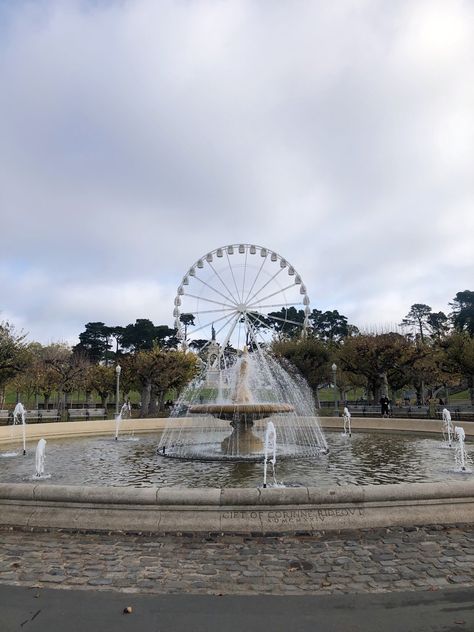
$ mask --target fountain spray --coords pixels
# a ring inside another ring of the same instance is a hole
[[[344,434],[348,434],[349,437],[351,437],[351,415],[347,407],[344,407],[343,412]]]
[[[447,442],[449,447],[452,447],[453,429],[450,412],[447,408],[443,408],[442,415],[443,427],[442,429],[444,438]]]
[[[44,476],[45,451],[46,441],[43,437],[38,442],[35,455],[35,478],[40,478]]]
[[[23,455],[26,455],[26,411],[22,403],[18,402],[15,407],[13,414],[13,425],[21,423],[22,425],[23,452]]]
[[[460,467],[461,471],[466,471],[467,453],[464,442],[465,438],[465,432],[463,428],[455,426],[455,434],[458,440],[458,444],[455,455],[456,462]]]
[[[275,477],[276,453],[276,430],[274,425],[272,421],[269,421],[266,428],[264,444],[264,475],[263,488],[267,488],[267,467],[269,452],[272,451],[272,458],[269,460],[272,465],[272,469],[274,481],[276,482]]]

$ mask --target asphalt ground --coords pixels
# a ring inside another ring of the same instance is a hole
[[[377,594],[290,596],[257,595],[247,596],[161,595],[126,594],[109,591],[84,591],[0,586],[1,632],[229,632],[290,632],[440,632],[474,630],[474,594],[472,590],[453,589],[437,592],[400,592]],[[130,613],[123,613],[126,607],[132,608]]]

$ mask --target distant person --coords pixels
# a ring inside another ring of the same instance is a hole
[[[389,409],[390,401],[386,395],[385,395],[381,397],[380,401],[381,409],[381,413],[382,417],[388,417],[389,415]]]

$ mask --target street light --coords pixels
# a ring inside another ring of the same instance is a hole
[[[121,366],[117,364],[115,371],[116,371],[116,413],[118,416],[119,412],[119,394],[120,382]]]
[[[334,395],[334,414],[337,418],[338,414],[337,390],[336,378],[337,366],[334,362],[331,367],[333,375]]]

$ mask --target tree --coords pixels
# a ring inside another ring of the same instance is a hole
[[[135,373],[137,386],[141,392],[141,417],[154,412],[154,402],[157,396],[159,402],[159,408],[162,408],[166,392],[171,389],[179,389],[193,378],[197,370],[197,359],[194,354],[181,351],[162,350],[157,346],[147,351],[139,351],[133,358],[133,365]]]
[[[17,374],[24,370],[28,364],[29,356],[27,346],[25,342],[26,334],[16,332],[14,326],[8,322],[5,321],[0,324],[0,388],[4,388],[5,384]]]
[[[453,309],[451,314],[451,318],[455,329],[461,332],[467,332],[470,336],[474,336],[474,291],[465,290],[457,293],[450,305]]]
[[[425,336],[429,328],[429,318],[433,309],[425,304],[413,304],[410,309],[410,310],[400,324],[402,326],[408,326],[415,330],[419,336],[422,343],[425,341]]]
[[[193,314],[189,313],[182,313],[179,318],[180,322],[184,325],[184,338],[186,341],[187,337],[187,330],[189,325],[194,326],[195,322],[195,317]]]
[[[135,323],[127,325],[124,329],[121,340],[122,346],[135,352],[140,351],[153,349],[154,346],[158,344],[163,347],[172,347],[176,346],[178,341],[175,336],[176,330],[170,328],[166,325],[155,326],[151,320],[147,319],[137,319]]]
[[[449,320],[448,316],[441,311],[439,312],[434,312],[429,314],[427,320],[428,325],[432,336],[434,340],[439,341],[447,335],[449,331]]]
[[[85,331],[79,335],[79,344],[74,347],[74,352],[81,354],[89,359],[91,362],[96,364],[105,359],[107,360],[107,353],[111,346],[109,340],[113,329],[109,327],[102,322],[90,322],[85,325]]]
[[[46,348],[45,357],[45,363],[57,374],[59,390],[63,393],[63,405],[65,409],[68,407],[70,395],[74,390],[77,390],[84,386],[84,382],[88,360],[83,356],[78,353],[72,353],[71,349],[65,344],[57,343]]]
[[[109,395],[114,392],[116,381],[115,368],[103,365],[98,365],[89,365],[86,370],[85,381],[86,387],[86,391],[91,390],[95,390],[98,394],[101,400],[101,407],[106,408]]]
[[[272,349],[276,356],[283,357],[296,367],[306,380],[318,399],[318,387],[323,383],[327,381],[330,373],[329,362],[330,364],[330,354],[328,348],[320,341],[313,337],[308,337],[295,340],[289,340],[275,341],[272,345]]]
[[[474,404],[474,337],[465,332],[454,332],[445,342],[446,352],[448,357],[455,369],[457,369],[466,380],[470,391],[471,404]]]
[[[413,358],[410,354],[411,342],[405,337],[397,333],[390,332],[383,334],[368,334],[351,337],[346,339],[340,349],[338,355],[341,369],[357,376],[362,375],[366,380],[367,389],[376,402],[380,395],[382,387],[386,378],[389,384],[396,388],[405,383],[407,378],[407,370],[413,362]]]
[[[338,310],[327,311],[323,312],[314,308],[309,318],[312,323],[313,334],[320,340],[334,342],[339,342],[344,338],[350,335],[354,335],[359,332],[356,327],[348,325],[348,319],[343,315],[339,314]]]

